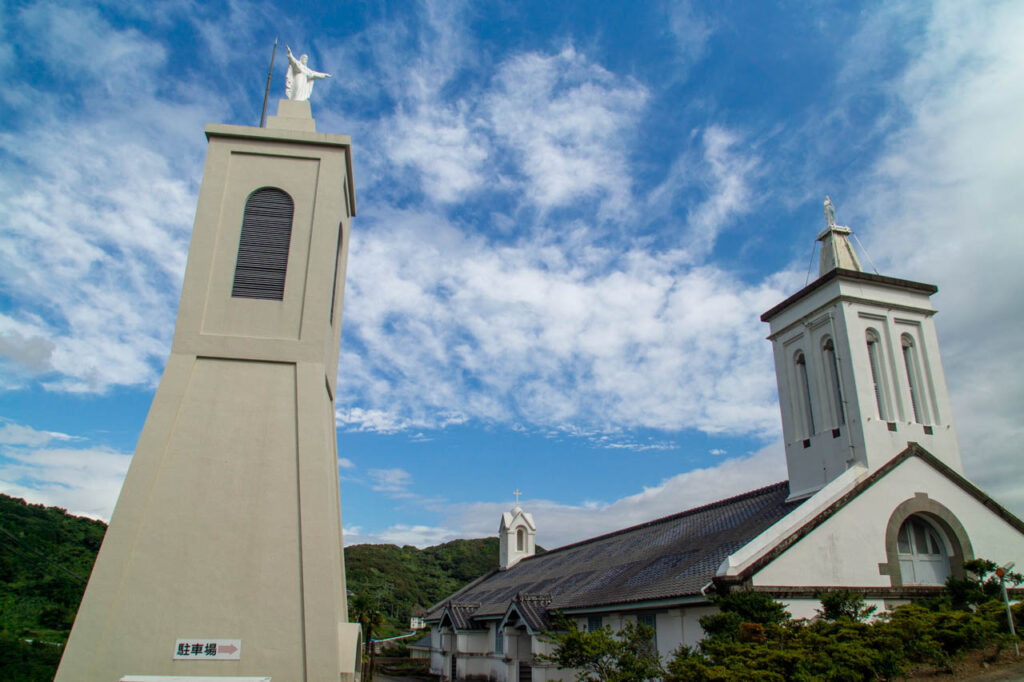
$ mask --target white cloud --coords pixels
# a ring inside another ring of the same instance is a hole
[[[784,277],[749,286],[714,267],[688,267],[681,252],[650,253],[589,247],[589,261],[568,263],[559,249],[536,243],[497,247],[454,230],[443,218],[425,213],[386,211],[365,218],[374,228],[353,237],[350,287],[346,297],[346,345],[339,375],[339,423],[354,429],[391,432],[405,428],[428,428],[468,419],[524,423],[543,428],[571,428],[590,435],[634,427],[770,434],[779,430],[769,343],[765,343],[758,314],[783,298]]]
[[[66,508],[70,513],[106,520],[110,518],[131,459],[130,454],[103,447],[72,447],[65,444],[76,439],[66,434],[42,431],[8,421],[0,425],[0,492],[35,503]]]
[[[527,53],[505,61],[497,71],[495,90],[489,95],[488,114],[495,132],[520,160],[519,172],[526,177],[526,199],[545,209],[577,202],[584,198],[602,200],[616,213],[625,209],[632,191],[627,152],[629,139],[649,96],[647,88],[632,79],[618,76],[593,63],[571,46],[554,55]]]
[[[472,537],[455,529],[434,526],[395,524],[377,533],[364,533],[362,527],[356,526],[344,529],[343,533],[345,546],[349,546],[357,544],[394,544],[400,546],[411,545],[421,548],[432,546],[456,539]]]
[[[42,446],[54,440],[63,441],[74,440],[74,437],[63,433],[50,431],[40,431],[28,426],[18,424],[0,417],[0,445]]]
[[[372,469],[367,472],[372,490],[392,494],[400,495],[406,493],[407,489],[413,482],[412,476],[405,470],[398,468],[391,468],[387,469]]]
[[[786,479],[785,457],[781,442],[775,442],[752,454],[727,459],[712,467],[697,469],[670,477],[656,485],[606,504],[589,500],[579,505],[568,505],[545,500],[523,500],[521,505],[533,515],[538,524],[537,543],[549,549],[648,521],[730,497]],[[505,504],[477,502],[435,508],[447,515],[444,526],[458,529],[458,537],[474,537],[492,535],[495,522],[507,508]]]
[[[678,0],[670,5],[668,12],[668,30],[674,39],[678,53],[678,60],[681,64],[681,69],[685,74],[685,69],[699,60],[706,53],[707,44],[714,31],[711,22],[705,17],[700,15],[694,10],[693,3],[688,0]]]
[[[41,376],[45,386],[58,390],[102,392],[112,385],[153,383],[167,354],[195,204],[193,177],[202,153],[202,141],[194,135],[219,104],[217,99],[205,97],[204,87],[177,81],[187,94],[176,93],[173,107],[161,97],[159,84],[167,67],[164,46],[130,28],[114,28],[94,9],[39,3],[17,14],[19,42],[54,73],[58,90],[71,83],[82,99],[71,109],[51,91],[24,92],[24,99],[10,99],[13,125],[0,134],[0,190],[7,199],[0,208],[4,237],[0,242],[0,283],[14,302],[0,321],[0,362],[13,369],[14,383]]]
[[[394,162],[416,167],[425,192],[430,200],[446,203],[466,199],[466,194],[480,187],[484,181],[483,165],[488,156],[488,144],[486,138],[472,127],[465,111],[451,110],[438,100],[420,104],[414,113],[401,112],[394,118],[385,135],[385,143],[390,157]]]
[[[1024,231],[1024,210],[1017,198],[1024,183],[1024,131],[1016,114],[1024,97],[1024,47],[1019,38],[1024,32],[1024,9],[1018,3],[992,3],[981,9],[952,1],[935,4],[917,55],[892,89],[899,95],[910,119],[886,140],[885,150],[864,190],[850,203],[865,207],[863,240],[882,273],[939,284],[937,323],[966,472],[994,496],[1019,512],[1024,509],[1024,487],[1021,483],[1018,444],[1024,437],[1020,414],[1024,409],[1024,390],[1013,368],[1024,366],[1024,319],[1018,314],[1024,283]]]
[[[0,390],[12,390],[23,387],[28,379],[36,375],[44,374],[51,369],[51,360],[55,347],[54,342],[49,339],[49,331],[44,323],[34,315],[26,314],[26,320],[18,321],[0,313]]]
[[[338,457],[338,465],[339,469],[343,469],[350,470],[356,468],[356,464],[347,458],[343,457]]]

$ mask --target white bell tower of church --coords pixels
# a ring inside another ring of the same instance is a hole
[[[907,442],[916,442],[961,474],[961,461],[933,318],[936,311],[929,301],[937,286],[863,272],[850,240],[850,228],[836,225],[831,200],[825,197],[826,226],[817,237],[821,244],[820,277],[760,317],[770,324],[792,500],[812,494],[854,464],[875,470],[907,447]]]
[[[510,512],[503,512],[499,527],[499,568],[506,569],[512,567],[524,558],[534,555],[536,550],[535,540],[536,528],[532,515],[523,511],[518,502],[518,498],[521,493],[516,489],[516,503]]]

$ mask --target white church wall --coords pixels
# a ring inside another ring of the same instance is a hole
[[[682,636],[681,643],[686,646],[691,647],[695,647],[704,637],[704,632],[699,622],[700,618],[718,612],[718,608],[711,606],[691,606],[682,610]]]
[[[917,457],[910,457],[752,577],[755,586],[796,586],[825,587],[832,586],[887,587],[891,585],[890,577],[879,573],[879,564],[887,563],[885,536],[889,519],[897,506],[920,492],[949,509],[966,529],[976,556],[993,559],[1001,563],[1010,560],[1024,562],[1024,537],[957,485]]]
[[[683,640],[683,617],[681,609],[673,609],[666,612],[655,614],[658,653],[663,660],[667,660]]]

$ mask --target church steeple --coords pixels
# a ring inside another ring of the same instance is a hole
[[[824,202],[824,211],[826,218],[826,227],[817,235],[817,241],[821,242],[819,276],[837,268],[859,271],[863,271],[858,258],[849,238],[851,231],[849,227],[837,225],[835,221],[835,209],[830,197],[826,195]]]
[[[535,540],[536,528],[531,514],[524,512],[520,506],[518,498],[522,494],[518,489],[513,493],[516,497],[516,502],[511,511],[503,513],[499,526],[499,568],[504,569],[510,568],[523,559],[535,555]]]
[[[770,324],[792,498],[807,497],[854,466],[875,470],[907,447],[907,442],[916,442],[957,471],[962,468],[933,318],[936,311],[929,297],[938,291],[936,286],[863,272],[849,238],[850,228],[835,224],[834,207],[827,196],[825,202],[826,227],[816,238],[822,242],[820,277],[760,317]]]

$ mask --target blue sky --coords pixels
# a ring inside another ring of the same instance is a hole
[[[169,350],[205,151],[205,123],[257,124],[274,36],[335,77],[317,83],[311,100],[319,131],[352,135],[359,214],[353,223],[336,402],[345,542],[432,543],[493,533],[516,487],[538,522],[538,543],[550,547],[785,479],[774,371],[761,313],[804,285],[827,193],[841,223],[852,226],[880,273],[938,284],[937,323],[967,475],[1018,514],[1024,513],[1021,475],[1024,257],[1024,131],[1018,115],[1024,100],[1024,7],[1020,3],[672,2],[135,3],[0,2],[0,476],[0,491],[102,518],[110,514]],[[270,109],[283,94],[285,58],[277,53]]]

